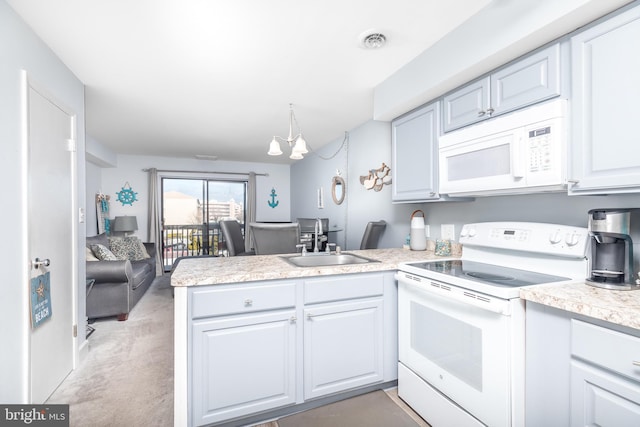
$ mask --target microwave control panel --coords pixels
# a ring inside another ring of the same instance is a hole
[[[552,129],[551,125],[528,131],[527,143],[529,162],[528,166],[531,173],[550,170],[553,164]]]
[[[525,127],[524,132],[525,146],[527,161],[527,180],[529,185],[534,185],[538,182],[545,183],[552,181],[558,183],[563,179],[562,175],[564,158],[563,135],[564,130],[560,119],[554,119],[530,125]]]

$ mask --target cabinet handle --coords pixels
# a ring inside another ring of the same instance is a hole
[[[307,320],[311,320],[313,319],[314,315],[310,313],[307,313]]]
[[[579,184],[580,181],[575,179],[567,179],[567,181],[569,184],[573,184],[575,185]]]
[[[491,116],[494,112],[495,110],[492,108],[488,108],[490,109],[487,109],[486,113]]]
[[[297,318],[296,316],[292,316],[290,319],[290,323],[292,323],[292,324],[297,322]]]
[[[635,366],[640,366],[640,361],[632,361],[632,364]]]
[[[246,299],[244,302],[245,307],[251,307],[253,305],[253,301],[250,299]]]
[[[486,111],[482,110],[478,112],[477,116],[479,117],[483,117],[486,113]]]

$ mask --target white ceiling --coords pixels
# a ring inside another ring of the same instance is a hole
[[[298,122],[309,145],[317,148],[342,137],[344,133],[373,118],[373,88],[489,3],[492,0],[326,0],[320,1],[282,0],[7,0],[14,9],[86,86],[86,134],[116,153],[181,157],[212,154],[222,160],[290,163],[287,156],[266,156],[268,145],[273,135],[288,136],[289,103],[293,103]],[[389,43],[381,50],[365,50],[359,45],[360,37],[371,29],[386,34]]]

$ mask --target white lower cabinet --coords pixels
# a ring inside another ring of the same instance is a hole
[[[295,403],[296,393],[296,331],[297,327],[295,310],[271,313],[195,321],[192,326],[193,341],[192,394],[194,425],[205,425]]]
[[[572,318],[571,323],[571,427],[594,426],[631,427],[640,425],[640,351],[640,338]]]
[[[526,355],[526,426],[561,426],[581,427],[585,426],[622,427],[640,426],[640,331],[609,324],[591,318],[529,302],[527,306]]]
[[[198,426],[237,421],[264,412],[279,410],[315,398],[397,379],[397,317],[395,309],[397,302],[396,283],[392,272],[315,277],[303,280],[285,280],[196,287],[189,289],[187,296],[188,329],[187,380],[188,425]]]
[[[383,302],[382,297],[370,300],[322,305],[306,308],[304,312],[304,396],[306,400],[341,391],[383,381]]]
[[[604,369],[600,369],[576,360],[572,360],[571,365],[572,391],[571,426],[576,427],[590,426],[633,427],[640,426],[640,384],[613,375]]]

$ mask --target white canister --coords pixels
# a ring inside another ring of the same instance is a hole
[[[411,214],[410,237],[410,249],[418,251],[426,250],[427,246],[425,231],[425,218],[423,210],[416,210]],[[415,216],[420,213],[423,216]]]

